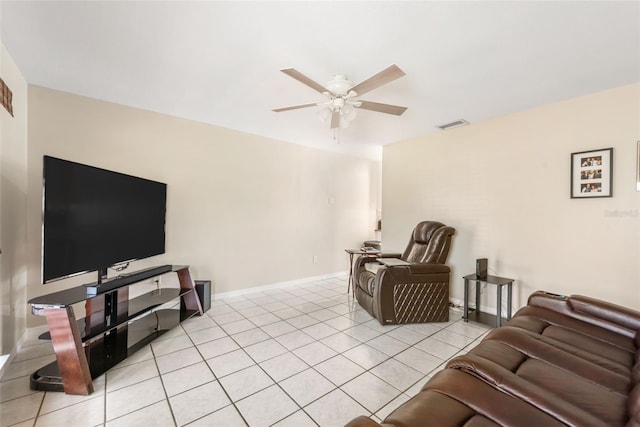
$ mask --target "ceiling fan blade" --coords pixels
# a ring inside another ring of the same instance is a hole
[[[354,91],[360,96],[385,84],[404,76],[405,74],[399,67],[394,64],[351,88],[352,91]]]
[[[304,84],[310,87],[320,93],[329,92],[326,88],[301,73],[293,68],[284,69],[280,71],[284,73]]]
[[[337,111],[333,111],[331,119],[331,129],[334,129],[339,127],[340,121],[340,112],[336,110]]]
[[[308,103],[310,104],[305,104],[287,107],[279,108],[271,110],[275,112],[280,112],[298,109],[310,107],[318,105],[318,103]]]
[[[407,109],[407,107],[404,107],[387,104],[367,101],[361,101],[360,100],[361,104],[359,108],[378,112],[396,115],[399,116],[403,114]]]

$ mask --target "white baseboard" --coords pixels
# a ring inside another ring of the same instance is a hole
[[[2,375],[4,371],[4,366],[8,364],[7,363],[9,360],[11,356],[11,353],[4,355],[0,355],[0,378],[2,378]]]
[[[37,327],[35,328],[30,328],[26,329],[13,348],[9,354],[3,355],[0,356],[0,380],[3,377],[6,367],[9,366],[18,353],[22,347],[24,343],[34,336],[34,332],[32,330],[38,329]]]
[[[321,280],[324,280],[334,278],[344,278],[345,275],[348,276],[348,272],[341,271],[341,272],[309,277],[300,279],[264,285],[233,291],[214,293],[212,295],[212,300],[216,300],[235,297],[274,289],[284,288],[305,283]]]
[[[491,314],[495,316],[497,315],[497,307],[491,307],[487,306],[480,304],[480,312]],[[450,302],[455,306],[459,306],[462,310],[463,308],[464,300],[455,298],[450,298]],[[502,310],[502,314],[504,318],[506,315],[507,309],[508,308],[503,305]],[[515,313],[519,308],[512,306],[512,313]]]
[[[495,316],[497,313],[496,307],[490,307],[482,305],[480,305],[480,310],[481,312],[491,314]],[[464,302],[462,299],[450,298],[450,302],[455,305],[453,306],[459,306],[462,310],[464,306]]]

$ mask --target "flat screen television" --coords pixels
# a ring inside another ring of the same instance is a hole
[[[43,167],[42,284],[86,272],[98,271],[99,279],[105,275],[108,267],[165,253],[166,184],[49,156],[44,156]]]

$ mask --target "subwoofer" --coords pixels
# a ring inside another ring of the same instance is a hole
[[[481,258],[476,260],[476,274],[477,278],[484,279],[487,277],[488,271],[488,259],[486,258]]]

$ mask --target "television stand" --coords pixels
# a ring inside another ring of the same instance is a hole
[[[188,266],[162,266],[137,272],[103,283],[109,285],[107,290],[93,295],[87,292],[87,285],[80,286],[31,299],[29,303],[33,314],[46,317],[50,336],[56,356],[56,361],[39,369],[31,375],[30,383],[32,390],[63,391],[68,394],[87,395],[93,392],[92,380],[100,375],[181,322],[195,315],[202,315],[203,311]],[[179,281],[179,288],[160,288],[134,298],[129,299],[129,287],[149,278],[175,272]],[[86,314],[83,319],[76,320],[72,305],[84,301]]]
[[[103,293],[134,283],[172,271],[173,267],[172,265],[162,265],[164,266],[153,267],[126,274],[104,281],[100,280],[97,282],[83,285],[86,289],[88,296],[94,296]]]

